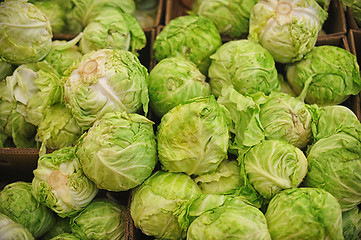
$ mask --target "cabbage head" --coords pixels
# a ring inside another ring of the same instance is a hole
[[[291,64],[286,64],[286,72],[287,80],[294,91],[298,95],[300,99],[310,104],[314,103],[321,106],[340,104],[346,100],[349,96],[358,94],[361,90],[361,79],[359,66],[355,55],[340,47],[329,45],[321,45],[313,48],[301,61]]]
[[[192,13],[200,15],[207,17],[213,21],[222,36],[229,36],[232,38],[238,38],[248,34],[249,26],[249,20],[251,11],[253,7],[257,2],[257,0],[195,0],[192,6]]]
[[[111,240],[124,239],[124,235],[126,227],[126,207],[120,204],[114,200],[107,198],[96,198],[84,209],[80,213],[75,216],[71,218],[70,223],[72,234],[80,239],[96,240],[100,239],[107,240]]]
[[[187,240],[191,240],[195,239],[200,240],[235,239],[272,240],[267,227],[267,222],[265,217],[261,210],[242,201],[242,199],[238,197],[230,197],[225,200],[222,205],[216,206],[212,209],[203,213],[192,221],[192,222],[189,226],[187,233]]]
[[[204,75],[207,75],[211,61],[210,57],[222,44],[221,37],[214,23],[207,17],[196,15],[188,15],[184,16],[181,16],[171,20],[162,30],[157,36],[153,44],[154,56],[157,61],[170,57],[183,57],[193,62]]]
[[[15,222],[5,215],[1,213],[0,214],[0,233],[1,239],[8,240],[19,240],[17,239],[26,240],[34,240],[33,236],[28,229],[27,229],[22,225],[16,222]]]
[[[330,106],[325,106],[320,109],[319,114],[317,121],[314,121],[312,125],[312,130],[314,137],[315,141],[325,138],[337,133],[343,132],[348,134],[356,138],[361,138],[361,124],[357,117],[355,113],[347,107],[342,105],[332,105]]]
[[[361,26],[361,2],[359,1],[354,1],[354,2],[351,8],[352,10],[353,15],[358,25]]]
[[[314,112],[317,112],[317,107],[306,104],[297,98],[284,93],[278,93],[274,92],[262,99],[255,99],[256,103],[258,103],[260,107],[259,115],[259,119],[266,139],[270,139],[283,140],[291,144],[303,150],[312,139],[312,135],[311,126],[314,121]]]
[[[344,132],[340,132],[319,140],[312,146],[307,154],[307,158],[309,165],[308,172],[305,181],[305,186],[321,188],[331,193],[338,201],[343,211],[349,210],[361,203],[361,143],[360,138],[356,138]]]
[[[54,213],[50,209],[43,205],[35,199],[31,192],[31,183],[21,181],[18,181],[7,184],[0,193],[0,212],[6,215],[15,222],[19,223],[29,230],[34,237],[34,238],[38,238],[51,229],[54,224],[55,224],[56,220]]]
[[[198,97],[208,96],[211,92],[210,87],[205,76],[201,73],[193,62],[179,57],[169,57],[171,58],[166,58],[157,63],[154,68],[150,71],[148,87],[151,108],[157,116],[161,117],[171,109],[176,106],[189,100]]]
[[[278,140],[263,140],[262,142],[252,148],[244,155],[239,157],[239,162],[245,167],[246,176],[257,191],[266,199],[270,199],[285,189],[295,188],[299,186],[307,174],[307,168],[308,166],[307,159],[303,152],[298,148],[286,142]]]
[[[141,184],[144,180],[150,176],[155,167],[157,160],[157,153],[155,137],[153,129],[153,122],[141,115],[137,114],[128,114],[124,112],[114,112],[112,113],[107,113],[100,119],[85,133],[81,136],[76,145],[76,155],[86,176],[91,180],[101,189],[105,189],[111,191],[125,191],[133,188]]]
[[[213,95],[206,97],[195,98],[179,105],[172,109],[162,117],[161,122],[158,126],[157,134],[158,152],[159,160],[165,170],[173,172],[183,172],[189,175],[199,175],[214,171],[227,156],[229,140],[229,132],[223,108],[218,104]]]
[[[37,62],[43,59],[48,53],[50,51],[52,39],[52,31],[50,22],[46,15],[33,5],[25,0],[7,0],[0,3],[0,35],[2,36],[0,40],[0,58],[12,64],[19,65],[21,64]]]
[[[65,217],[63,218],[57,215],[56,218],[56,222],[51,229],[42,236],[42,240],[48,240],[52,239],[52,238],[64,233],[71,233],[70,223],[70,219],[69,217]]]
[[[315,46],[319,32],[322,28],[322,26],[328,15],[327,11],[321,8],[315,0],[294,0],[290,1],[276,0],[260,0],[253,8],[250,17],[250,22],[248,39],[258,42],[266,49],[270,52],[276,62],[287,63],[298,61]]]
[[[136,6],[134,0],[120,0],[122,1],[116,0],[70,0],[69,6],[65,15],[68,30],[67,28],[68,33],[77,34],[83,31],[83,30],[89,23],[93,22],[96,17],[103,12],[110,8],[119,10],[127,13],[131,15],[135,13]]]
[[[147,114],[149,101],[147,84],[148,74],[147,70],[140,62],[136,55],[128,51],[116,49],[102,49],[90,52],[86,54],[75,63],[65,72],[64,83],[64,97],[66,106],[71,110],[72,114],[79,124],[84,130],[89,129],[97,119],[101,118],[106,112],[123,111],[131,113],[135,113],[143,107],[144,114]]]
[[[273,57],[269,52],[258,43],[250,40],[243,39],[241,40],[234,40],[223,44],[211,57],[211,64],[209,68],[208,74],[212,92],[217,97],[221,94],[222,88],[232,85],[237,91],[243,94],[250,94],[261,91],[268,95],[272,91],[280,91],[280,84],[278,80],[278,74]]]
[[[183,173],[175,173],[159,170],[154,173],[139,186],[132,191],[130,207],[130,213],[134,222],[134,226],[139,229],[145,234],[160,239],[175,239],[173,240],[185,239],[186,235],[186,228],[182,228],[175,213],[181,205],[187,202],[192,196],[202,194],[200,189],[190,176]]]
[[[45,62],[46,61],[62,76],[67,69],[75,62],[83,56],[77,44],[80,40],[83,35],[82,33],[81,33],[71,40],[68,41],[64,40],[55,40],[52,42],[52,46],[49,52],[45,58]]]
[[[269,232],[270,232],[272,239],[290,239],[290,235],[294,239],[328,239],[341,240],[343,239],[342,230],[342,215],[340,206],[335,198],[325,190],[316,188],[295,188],[285,190],[279,193],[271,199],[266,211],[265,216],[267,220]]]
[[[74,153],[74,147],[64,147],[51,153],[45,154],[39,157],[37,167],[33,172],[34,173],[34,177],[32,181],[32,193],[38,201],[51,209],[61,217],[68,217],[73,216],[79,212],[89,204],[97,194],[98,190],[95,184],[88,179],[84,173]]]
[[[86,25],[83,31],[83,35],[79,43],[80,50],[84,53],[87,53],[92,51],[106,48],[127,50],[135,52],[145,47],[146,43],[146,37],[144,32],[134,16],[128,14],[116,9],[110,8],[100,13],[93,21]]]

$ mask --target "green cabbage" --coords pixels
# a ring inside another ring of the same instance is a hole
[[[318,141],[312,146],[307,154],[307,158],[309,165],[308,172],[305,181],[305,186],[321,188],[331,193],[339,202],[343,211],[349,210],[361,203],[361,142],[360,138],[356,138],[344,132],[340,132],[318,140]]]
[[[172,109],[162,117],[161,122],[158,126],[157,136],[159,161],[164,169],[173,172],[183,172],[189,175],[198,175],[214,171],[227,156],[229,136],[229,132],[223,108],[218,104],[213,95],[207,97],[201,97],[190,100]]]
[[[32,188],[30,183],[21,181],[18,181],[7,184],[1,192],[0,190],[0,212],[6,215],[15,222],[19,223],[29,230],[34,237],[34,238],[38,238],[51,229],[54,224],[55,224],[56,220],[54,213],[50,209],[43,205],[35,199],[31,192]]]
[[[0,233],[1,239],[8,240],[20,240],[18,239],[25,240],[34,240],[34,238],[30,232],[24,226],[20,224],[15,222],[5,215],[0,213]]]
[[[175,214],[179,207],[190,199],[194,195],[201,194],[201,191],[195,182],[188,175],[181,173],[174,173],[162,171],[156,171],[138,187],[133,190],[132,193],[130,207],[130,213],[135,227],[139,228],[144,234],[160,239],[175,239],[173,240],[185,239],[186,235],[186,228],[182,228]]]
[[[253,41],[243,39],[241,40],[236,40],[225,43],[211,56],[211,64],[208,72],[212,93],[217,97],[221,94],[222,88],[232,85],[237,91],[243,94],[250,94],[261,91],[268,95],[272,91],[280,91],[280,84],[278,80],[278,75],[274,59],[268,51],[259,44]]]
[[[147,113],[149,100],[147,83],[148,75],[147,69],[142,65],[137,57],[132,53],[128,51],[116,49],[101,49],[99,50],[90,52],[86,54],[75,63],[65,72],[64,83],[64,97],[66,106],[71,110],[72,114],[80,126],[85,130],[90,128],[96,120],[100,118],[107,112],[124,111],[131,113],[136,113],[142,106],[145,116]]]
[[[106,48],[127,50],[135,52],[145,47],[147,39],[144,32],[134,16],[128,14],[120,11],[117,9],[110,8],[100,13],[93,21],[86,25],[83,31],[83,35],[79,43],[80,50],[84,53],[87,53],[92,51]]]
[[[305,100],[306,103],[314,103],[322,106],[339,104],[345,101],[349,96],[358,94],[361,90],[361,77],[358,63],[355,55],[340,47],[329,45],[321,45],[313,48],[301,61],[291,64],[286,64],[286,70],[287,80],[294,91],[298,95],[301,100]]]
[[[265,216],[267,220],[269,232],[270,232],[272,239],[324,239],[343,240],[342,229],[342,215],[340,206],[335,198],[329,193],[324,190],[315,188],[296,188],[292,189],[284,190],[271,199],[266,211]]]
[[[316,1],[312,0],[295,0],[291,1],[275,0],[271,1],[261,0],[253,7],[250,17],[250,22],[248,39],[259,42],[263,47],[269,51],[274,58],[276,62],[285,63],[293,62],[301,60],[315,45],[317,40],[318,34],[321,29],[324,22],[328,16],[328,13],[318,5]]]
[[[155,137],[153,130],[153,122],[141,115],[137,114],[128,114],[124,112],[115,112],[111,113],[107,113],[101,118],[81,137],[76,145],[76,155],[86,176],[96,184],[101,189],[105,189],[111,191],[125,191],[133,188],[141,184],[144,180],[150,176],[155,167],[157,160],[157,155]]]
[[[52,39],[52,31],[49,19],[36,7],[32,4],[27,2],[27,0],[7,0],[0,3],[0,35],[2,36],[0,39],[0,57],[9,63],[17,65],[36,62],[42,60],[48,53],[50,51]]]
[[[157,63],[154,68],[150,71],[148,84],[149,88],[150,105],[152,110],[156,113],[157,116],[161,117],[171,109],[176,106],[189,100],[198,97],[207,96],[211,93],[209,84],[206,82],[206,78],[198,69],[195,64],[188,60],[177,57],[169,57],[171,58],[166,58]]]
[[[361,212],[359,207],[354,207],[352,209],[342,213],[342,219],[343,231],[344,239],[349,240],[357,240],[361,238]]]
[[[165,58],[172,57],[183,57],[193,62],[204,75],[206,75],[211,62],[210,56],[222,45],[221,37],[214,23],[207,17],[196,15],[187,15],[185,16],[181,16],[171,20],[167,25],[165,25],[161,32],[157,35],[153,45],[155,59],[159,61]]]
[[[39,157],[36,169],[33,171],[34,175],[32,182],[32,193],[38,201],[51,209],[61,217],[68,217],[73,216],[79,212],[89,204],[97,194],[98,190],[93,182],[90,181],[85,175],[74,153],[74,147],[65,147],[51,153],[45,154]]]

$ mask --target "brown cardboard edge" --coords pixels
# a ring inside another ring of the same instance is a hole
[[[361,65],[361,29],[350,29],[347,36],[350,48],[350,52],[356,56],[359,65]],[[354,96],[352,96],[353,100],[353,104],[352,106],[353,110],[360,121],[361,123],[361,91],[360,93]],[[359,45],[356,44],[358,43]]]
[[[349,7],[347,7],[346,12],[347,25],[348,29],[353,30],[359,30],[360,28],[357,23],[355,19],[351,8]]]

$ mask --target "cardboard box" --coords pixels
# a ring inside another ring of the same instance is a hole
[[[346,19],[345,12],[344,12],[342,3],[338,0],[332,0],[328,11],[329,15],[323,26],[323,30],[318,37],[319,39],[326,38],[330,36],[334,36],[347,34]],[[180,16],[187,15],[190,10],[194,0],[166,0],[165,17],[165,24],[167,24],[173,19]],[[230,37],[224,36],[225,40],[230,40]],[[245,38],[248,36],[244,36],[240,38]]]

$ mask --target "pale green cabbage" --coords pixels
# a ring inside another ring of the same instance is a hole
[[[186,235],[186,228],[182,227],[175,214],[179,207],[190,199],[194,195],[201,194],[201,191],[195,182],[188,175],[181,173],[174,173],[162,171],[156,171],[138,187],[133,190],[132,193],[130,207],[130,213],[135,226],[148,236],[152,236],[158,239],[175,239],[173,240],[185,239]]]
[[[171,58],[166,58],[157,63],[154,68],[150,71],[148,84],[151,110],[155,112],[158,117],[162,117],[166,113],[172,108],[193,98],[207,96],[211,94],[210,87],[205,76],[201,73],[193,62],[179,57],[169,57]]]
[[[0,193],[0,212],[6,215],[15,222],[19,223],[29,230],[34,237],[34,238],[38,238],[51,229],[54,224],[55,224],[56,220],[54,213],[50,209],[43,205],[35,199],[31,192],[32,187],[30,182],[17,181],[7,184]]]
[[[239,92],[243,94],[250,94],[261,91],[268,95],[272,91],[280,91],[280,84],[278,80],[278,75],[274,60],[270,53],[258,43],[250,40],[243,39],[241,40],[236,40],[225,43],[211,56],[211,64],[208,73],[210,80],[211,89],[213,94],[218,97],[221,93],[222,89],[231,85]]]
[[[253,8],[250,17],[250,22],[248,39],[259,42],[263,47],[269,51],[274,58],[276,62],[285,63],[293,62],[301,60],[307,52],[308,53],[315,46],[319,32],[322,28],[324,22],[328,16],[328,12],[321,8],[315,0],[293,0],[289,1],[277,0],[260,0]]]
[[[187,15],[185,16],[181,16],[171,20],[167,25],[165,25],[161,32],[157,35],[153,45],[155,59],[159,61],[165,58],[172,57],[183,57],[193,62],[204,75],[206,75],[211,62],[210,56],[222,45],[221,37],[214,23],[207,17],[196,15]]]
[[[245,155],[241,156],[238,160],[245,167],[246,176],[257,191],[266,199],[270,199],[280,192],[286,189],[295,188],[299,186],[305,177],[307,173],[308,164],[307,159],[303,152],[298,148],[286,142],[278,140],[263,140],[263,141],[249,150]]]
[[[133,188],[141,184],[144,180],[150,176],[155,167],[157,160],[157,153],[155,137],[153,129],[153,122],[141,115],[137,114],[128,114],[125,112],[115,112],[111,113],[107,113],[94,124],[78,141],[76,145],[76,155],[86,176],[96,184],[101,189],[105,189],[111,191],[125,191]]]
[[[91,22],[86,25],[83,31],[83,35],[79,43],[80,50],[84,53],[87,53],[92,51],[106,48],[113,49],[129,50],[135,53],[136,52],[144,48],[147,40],[144,32],[134,16],[123,12],[117,9],[110,8],[103,11]]]
[[[287,80],[294,91],[298,95],[300,99],[310,104],[314,103],[322,106],[339,104],[345,101],[349,96],[358,94],[361,90],[361,79],[359,66],[355,55],[340,47],[329,45],[321,45],[313,48],[302,60],[295,63],[286,65],[286,72]]]
[[[25,0],[7,0],[0,3],[0,35],[2,36],[0,39],[0,58],[1,58],[10,63],[17,65],[36,62],[42,60],[48,53],[50,51],[52,39],[52,31],[49,19],[36,7],[33,4],[29,3]]]
[[[296,188],[292,189],[284,190],[271,199],[266,211],[265,216],[267,220],[269,232],[270,232],[272,239],[324,239],[343,240],[342,227],[342,215],[340,206],[335,198],[329,193],[324,190],[316,188]]]
[[[72,114],[80,126],[85,130],[90,128],[96,120],[100,118],[107,112],[122,111],[133,113],[143,110],[145,116],[148,111],[148,104],[149,100],[147,83],[148,75],[147,69],[142,65],[136,55],[128,51],[116,49],[102,49],[90,52],[86,54],[75,63],[65,72],[64,83],[64,97],[66,106],[71,110]]]
[[[68,217],[73,216],[79,212],[89,204],[97,194],[98,190],[95,184],[88,179],[84,173],[74,153],[74,147],[64,147],[51,153],[45,154],[39,157],[36,169],[33,171],[34,175],[32,182],[32,193],[39,202],[51,209],[61,217]]]
[[[108,198],[97,198],[92,201],[87,207],[78,214],[71,219],[70,223],[72,234],[80,239],[97,240],[101,239],[106,240],[116,240],[120,239],[124,240],[124,236],[126,228],[126,207],[122,205],[115,201]]]
[[[229,136],[229,132],[223,108],[218,104],[213,95],[197,98],[188,101],[172,109],[162,117],[161,122],[158,126],[157,135],[159,161],[164,169],[173,172],[183,172],[189,175],[198,175],[214,171],[227,156]]]
[[[308,172],[305,181],[305,186],[321,188],[331,193],[338,201],[343,211],[349,210],[361,203],[361,143],[360,138],[356,138],[344,132],[340,132],[318,140],[307,153],[307,158],[309,165]]]
[[[342,213],[342,217],[343,233],[345,239],[348,240],[357,240],[361,238],[361,212],[359,207],[354,207],[352,209]]]

